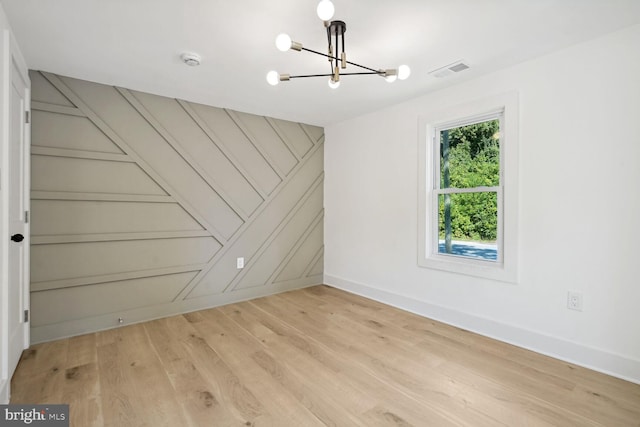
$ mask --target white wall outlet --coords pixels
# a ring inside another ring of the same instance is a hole
[[[583,297],[581,293],[577,292],[570,291],[568,292],[567,303],[567,308],[573,310],[582,311],[583,307]]]
[[[238,257],[237,260],[237,269],[241,269],[244,268],[244,257]]]

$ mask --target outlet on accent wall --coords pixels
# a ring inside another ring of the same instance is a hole
[[[583,305],[583,297],[581,293],[577,292],[570,291],[568,292],[567,303],[567,308],[570,309],[578,311],[582,311]]]

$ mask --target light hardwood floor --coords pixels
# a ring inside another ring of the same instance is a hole
[[[70,403],[71,426],[383,426],[640,426],[640,386],[433,321],[323,285],[255,300],[33,346],[25,352],[12,382],[12,403]]]

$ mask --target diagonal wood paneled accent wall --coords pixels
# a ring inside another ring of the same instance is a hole
[[[31,308],[32,342],[38,342],[117,326],[120,317],[125,324],[250,298],[323,282],[323,128],[231,111],[50,74],[32,71],[32,186]],[[236,258],[245,258],[245,268],[237,269]]]

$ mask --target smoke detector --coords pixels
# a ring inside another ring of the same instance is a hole
[[[185,52],[186,53],[182,53],[180,57],[183,62],[184,63],[189,66],[196,66],[200,65],[201,61],[201,56],[195,53]]]
[[[455,73],[457,73],[470,68],[469,65],[465,64],[462,60],[458,60],[458,61],[437,69],[429,72],[429,74],[435,77],[441,78],[446,77]]]

